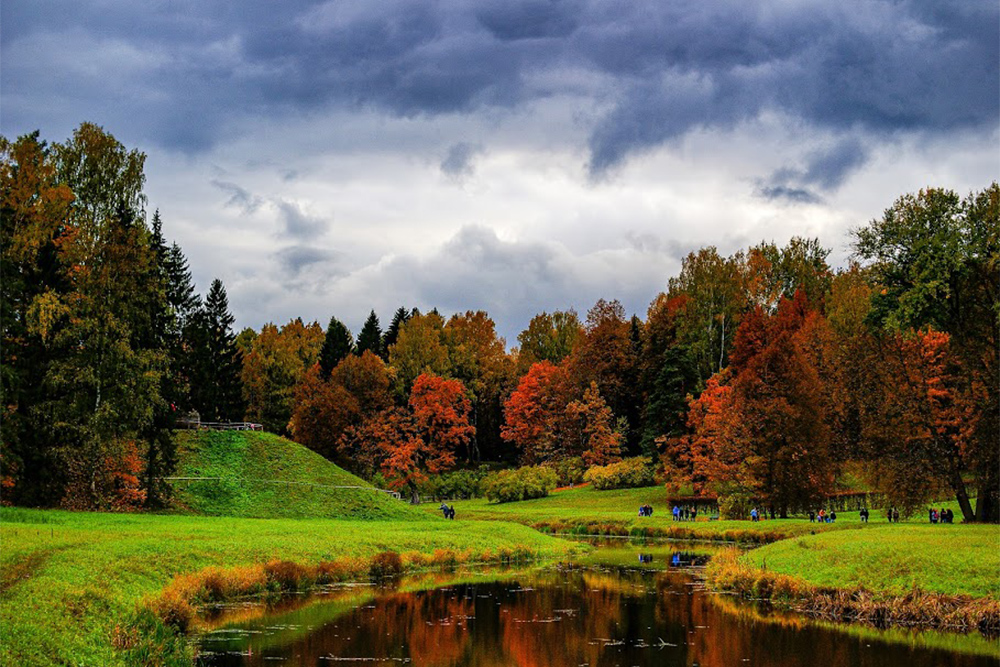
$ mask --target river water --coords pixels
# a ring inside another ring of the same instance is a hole
[[[216,667],[272,665],[406,665],[443,667],[516,665],[538,667],[728,666],[819,667],[836,665],[894,667],[997,666],[1000,653],[995,642],[981,636],[855,628],[818,623],[795,615],[761,611],[754,606],[706,591],[691,568],[705,562],[703,551],[675,551],[675,547],[621,546],[585,560],[585,565],[550,567],[518,572],[440,574],[383,587],[361,586],[343,587],[319,596],[286,600],[273,605],[247,604],[223,608],[197,643],[199,665]]]

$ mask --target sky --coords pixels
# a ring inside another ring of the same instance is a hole
[[[818,237],[836,268],[849,262],[851,231],[882,215],[897,197],[931,185],[969,194],[1000,178],[1000,7],[995,0],[860,0],[580,1],[278,0],[4,0],[0,9],[0,133],[10,138],[38,129],[47,141],[65,141],[82,121],[97,123],[128,147],[145,152],[149,212],[159,208],[166,236],[185,250],[200,293],[217,277],[224,281],[238,328],[300,317],[325,323],[334,314],[357,333],[372,308],[385,326],[399,305],[448,313],[486,309],[510,346],[535,313],[574,308],[583,316],[598,298],[617,299],[640,317],[689,253],[710,244],[725,255],[765,240],[784,245],[792,236]]]

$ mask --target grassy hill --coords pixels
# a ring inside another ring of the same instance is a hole
[[[175,510],[204,515],[267,518],[417,519],[427,516],[418,510],[375,489],[369,484],[302,446],[273,434],[256,432],[214,431],[178,432],[178,464],[175,477],[219,478],[208,480],[180,480],[173,482]]]

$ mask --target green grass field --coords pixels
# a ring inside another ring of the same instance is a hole
[[[774,543],[746,553],[741,559],[746,563],[798,578],[817,586],[840,588],[862,587],[873,592],[902,595],[915,587],[933,593],[1000,599],[1000,525],[955,525],[877,524],[871,530],[824,533]]]
[[[438,548],[475,551],[525,545],[544,557],[564,557],[571,545],[516,524],[452,521],[427,517],[404,521],[312,520],[107,514],[0,509],[0,573],[0,665],[120,665],[123,658],[112,649],[111,640],[115,626],[128,623],[140,601],[160,591],[175,575],[193,572],[210,565],[226,567],[278,559],[309,563],[345,556],[369,556],[385,550],[430,552]]]

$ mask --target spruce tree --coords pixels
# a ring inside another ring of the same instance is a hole
[[[688,395],[694,393],[697,387],[698,379],[697,365],[692,354],[684,345],[674,345],[667,349],[663,356],[662,362],[654,380],[644,408],[644,425],[641,444],[643,454],[655,459],[658,455],[656,440],[660,436],[675,437],[685,434],[688,407],[687,400]]]
[[[358,337],[356,353],[360,356],[366,351],[370,351],[374,354],[381,356],[382,352],[382,334],[378,317],[372,309]]]
[[[320,352],[319,362],[322,379],[327,379],[338,363],[354,351],[354,343],[352,335],[347,327],[335,317],[331,317],[327,328],[324,342]]]
[[[382,351],[382,357],[387,362],[389,353],[389,348],[396,343],[400,328],[411,316],[411,312],[401,306],[395,313],[391,323],[383,338]]]
[[[227,294],[221,280],[214,279],[203,306],[193,316],[188,330],[193,353],[193,365],[191,381],[191,398],[202,419],[206,421],[231,421],[242,419],[241,356],[236,346],[232,326],[235,320],[229,311]]]

